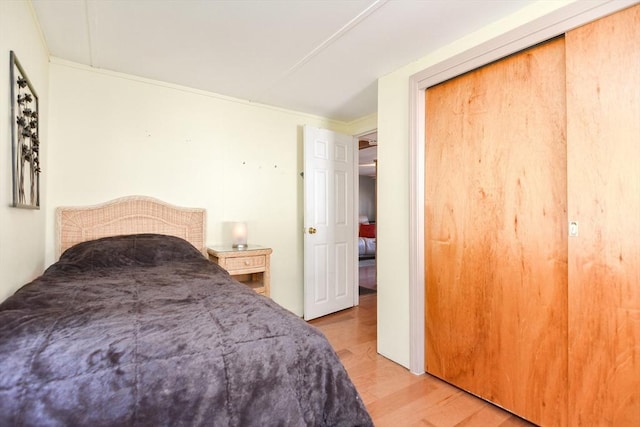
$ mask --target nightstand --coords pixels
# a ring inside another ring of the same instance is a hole
[[[270,297],[270,256],[272,249],[254,245],[250,245],[246,248],[240,249],[224,246],[215,246],[207,248],[210,260],[228,271],[231,276],[236,280],[250,287],[258,293]]]

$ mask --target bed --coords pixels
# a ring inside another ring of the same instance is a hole
[[[150,198],[128,197],[96,207],[58,209],[58,249],[63,255],[40,277],[26,285],[0,305],[0,424],[35,426],[81,425],[102,426],[194,426],[198,425],[217,426],[364,426],[373,425],[362,401],[331,346],[319,331],[272,301],[232,279],[225,271],[205,258],[204,210],[178,208]]]
[[[376,223],[370,223],[368,217],[360,214],[359,221],[359,230],[358,243],[359,259],[368,259],[375,258],[376,252]]]

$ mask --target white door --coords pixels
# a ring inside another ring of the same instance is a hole
[[[304,314],[304,318],[308,320],[329,314],[353,306],[357,303],[357,262],[355,225],[357,221],[354,208],[355,202],[355,167],[354,154],[358,148],[352,137],[322,129],[304,126]]]

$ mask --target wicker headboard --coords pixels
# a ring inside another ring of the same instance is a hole
[[[83,207],[60,207],[56,209],[57,236],[56,243],[56,260],[68,248],[78,243],[104,237],[142,233],[153,233],[169,235],[179,237],[189,242],[206,255],[205,236],[206,213],[204,209],[178,207],[150,197],[140,196],[130,196],[113,200],[102,204]]]

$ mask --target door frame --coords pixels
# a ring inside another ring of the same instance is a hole
[[[409,345],[409,368],[412,373],[419,375],[425,373],[425,308],[424,213],[425,141],[425,92],[427,88],[562,34],[572,29],[636,4],[638,0],[604,0],[597,4],[577,1],[561,7],[545,15],[540,15],[535,19],[421,71],[411,76],[409,80],[409,148],[410,168],[409,191]]]

